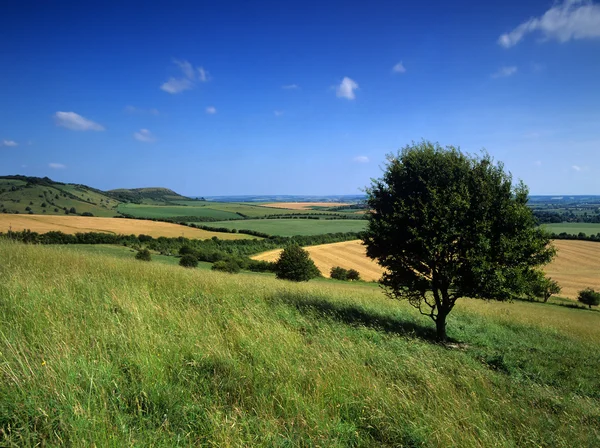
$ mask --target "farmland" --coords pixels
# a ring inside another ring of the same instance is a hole
[[[144,220],[137,220],[118,218],[104,218],[73,216],[17,215],[10,215],[2,214],[0,218],[0,232],[5,232],[9,230],[18,231],[28,229],[35,232],[44,233],[51,231],[59,231],[69,234],[89,232],[99,232],[117,234],[143,234],[155,237],[177,237],[184,236],[188,238],[207,239],[215,236],[221,239],[230,239],[253,238],[247,235],[212,232],[169,223]]]
[[[600,346],[600,313],[537,303],[505,303],[461,300],[452,316],[450,335],[461,343],[448,346],[431,343],[432,324],[407,304],[386,299],[379,289],[358,283],[317,282],[297,285],[262,276],[241,274],[237,276],[89,253],[68,248],[26,245],[0,241],[0,410],[0,444],[4,446],[61,445],[120,446],[137,445],[290,446],[595,446],[598,442]]]
[[[296,210],[312,210],[312,209],[336,207],[340,206],[349,205],[348,203],[334,202],[274,202],[270,203],[260,204],[265,207],[278,208]]]
[[[555,224],[544,224],[544,227],[549,231],[557,234],[564,233],[576,235],[580,233],[584,233],[588,236],[595,235],[600,233],[600,223],[557,223]]]
[[[210,222],[211,226],[233,229],[243,229],[252,230],[276,236],[315,235],[328,233],[349,232],[359,232],[365,229],[367,221],[365,220],[339,219],[335,220],[313,219],[256,219],[252,220],[227,221],[217,222]]]
[[[561,296],[575,299],[579,290],[589,287],[600,289],[600,243],[583,241],[555,240],[553,243],[558,251],[557,258],[545,268],[547,275],[558,282],[562,288]],[[306,247],[316,265],[324,276],[328,277],[332,267],[338,266],[359,271],[362,279],[369,281],[379,279],[384,271],[377,263],[366,256],[365,248],[360,241],[348,241],[344,242]],[[268,261],[274,261],[278,259],[281,249],[256,254],[253,259]]]

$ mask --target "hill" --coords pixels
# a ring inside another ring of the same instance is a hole
[[[90,215],[104,217],[114,217],[120,214],[118,208],[122,203],[167,204],[177,201],[190,201],[190,199],[166,188],[119,189],[108,191],[104,191],[84,185],[57,182],[47,177],[43,178],[16,175],[12,176],[0,176],[0,213],[38,214],[53,215],[61,214]],[[203,203],[199,199],[193,203]]]
[[[142,204],[153,204],[168,203],[176,201],[188,201],[192,199],[181,195],[170,189],[157,187],[149,187],[147,188],[125,189],[118,189],[110,190],[106,193],[122,202],[128,202]]]
[[[67,445],[108,446],[402,446],[442,447],[457,446],[538,447],[596,446],[600,436],[600,345],[600,313],[546,304],[461,301],[452,316],[450,336],[461,342],[445,346],[431,342],[431,323],[408,305],[385,298],[379,289],[367,284],[345,284],[323,281],[297,285],[259,275],[232,275],[83,253],[55,247],[0,243],[0,446]]]

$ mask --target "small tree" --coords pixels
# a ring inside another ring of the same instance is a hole
[[[383,177],[375,180],[367,190],[368,226],[363,237],[368,256],[377,260],[386,271],[381,281],[391,298],[404,299],[435,322],[438,340],[446,340],[446,319],[460,297],[503,300],[524,295],[532,289],[526,280],[531,278],[535,268],[550,261],[555,252],[550,244],[550,235],[538,227],[528,203],[528,190],[522,182],[514,186],[510,174],[505,173],[502,163],[496,164],[486,153],[482,157],[470,156],[453,147],[443,148],[439,145],[425,141],[405,147],[398,155],[389,155]]]
[[[360,274],[357,270],[353,269],[349,269],[347,275],[347,279],[351,281],[356,281],[360,280]]]
[[[187,268],[194,268],[198,266],[198,261],[196,257],[190,254],[189,254],[182,256],[180,260],[179,265]]]
[[[586,305],[591,309],[592,306],[596,306],[600,305],[600,292],[596,292],[593,288],[587,288],[586,289],[579,291],[578,297],[578,301]]]
[[[320,274],[316,266],[310,257],[308,252],[296,244],[292,244],[283,250],[276,264],[276,278],[300,282],[301,281],[307,281],[320,275]]]
[[[348,270],[338,266],[332,268],[330,272],[330,276],[332,279],[343,280],[347,280],[348,278]]]
[[[75,207],[71,207],[69,210],[69,213],[74,214],[76,214],[77,213]]]
[[[545,277],[541,272],[539,278],[533,281],[532,291],[534,295],[543,299],[545,304],[551,296],[557,294],[561,293],[561,288],[558,283],[550,278]]]
[[[151,261],[151,254],[149,250],[144,248],[138,251],[135,257],[137,260],[146,261]]]

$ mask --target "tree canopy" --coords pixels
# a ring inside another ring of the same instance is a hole
[[[308,252],[296,244],[291,244],[283,250],[276,264],[275,268],[276,278],[294,281],[307,281],[320,275],[319,271],[313,261],[310,257]]]
[[[367,191],[369,209],[367,229],[363,236],[368,256],[377,260],[386,271],[381,280],[390,297],[407,300],[422,313],[435,321],[438,339],[446,340],[446,318],[459,298],[468,297],[485,299],[506,300],[529,293],[531,289],[530,279],[535,277],[536,268],[550,261],[556,251],[550,244],[550,236],[537,226],[531,210],[527,206],[529,189],[521,182],[513,185],[511,174],[505,173],[503,163],[495,163],[489,155],[474,156],[461,152],[457,147],[445,147],[426,141],[408,145],[396,154],[388,155],[382,178],[373,180]]]

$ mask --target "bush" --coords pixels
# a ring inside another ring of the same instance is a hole
[[[596,306],[600,305],[600,292],[596,292],[593,288],[587,288],[586,289],[579,291],[578,297],[578,301],[582,303],[587,305],[591,309],[592,306]]]
[[[135,257],[137,260],[146,261],[151,261],[151,254],[149,250],[147,249],[143,249],[139,251],[138,251]]]
[[[293,244],[283,250],[276,264],[276,278],[300,282],[301,281],[307,281],[314,277],[321,276],[316,266],[310,257],[307,251],[297,245]]]
[[[84,212],[80,215],[82,216],[93,217],[94,215],[90,212]],[[74,213],[76,212],[71,212]]]
[[[194,268],[198,266],[198,261],[196,257],[190,254],[189,254],[182,256],[180,260],[179,265],[187,268]]]
[[[239,265],[234,261],[233,260],[229,260],[227,261],[219,261],[213,264],[212,269],[212,270],[231,273],[239,273],[241,269]]]
[[[348,278],[348,270],[345,269],[341,267],[337,266],[338,267],[333,267],[330,272],[330,276],[332,279],[343,280],[347,280]]]
[[[357,270],[353,269],[349,269],[347,273],[347,279],[351,281],[356,281],[360,280],[360,274]]]
[[[76,207],[72,207],[69,209],[69,213],[74,214],[78,213],[77,212],[75,208]]]

